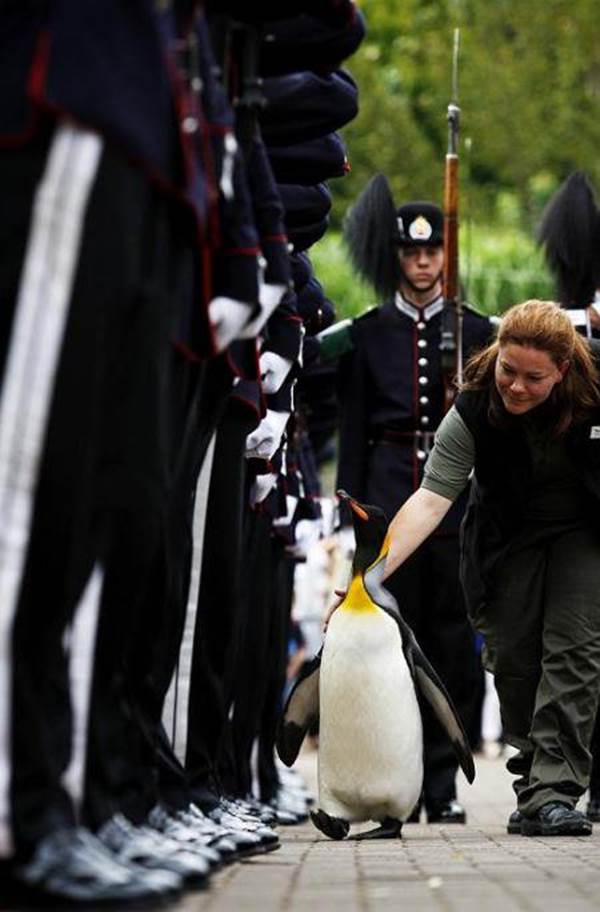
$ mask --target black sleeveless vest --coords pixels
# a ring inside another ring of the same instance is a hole
[[[454,404],[473,437],[475,445],[475,466],[468,504],[461,528],[461,577],[470,614],[480,611],[485,599],[490,575],[502,559],[516,534],[522,527],[525,512],[532,488],[533,468],[530,453],[522,423],[516,418],[505,428],[495,428],[488,420],[489,390],[481,391],[462,391]],[[581,481],[589,497],[589,512],[585,518],[600,531],[600,407],[586,421],[567,432],[566,443],[570,455],[581,474]]]

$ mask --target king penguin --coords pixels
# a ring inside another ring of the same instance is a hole
[[[386,516],[378,507],[361,504],[341,490],[338,494],[352,510],[356,541],[351,581],[344,599],[331,617],[321,652],[306,667],[288,698],[279,727],[277,749],[284,764],[293,765],[309,727],[319,721],[319,808],[310,815],[315,826],[333,840],[347,837],[352,822],[379,821],[380,827],[358,834],[355,839],[397,837],[420,797],[423,778],[423,738],[419,697],[427,701],[446,730],[469,783],[476,776],[468,740],[445,687],[421,651],[392,594],[381,584],[389,545]]]

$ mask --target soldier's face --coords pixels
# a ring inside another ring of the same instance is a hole
[[[507,411],[516,415],[523,414],[544,402],[550,395],[554,386],[562,380],[568,369],[569,362],[567,361],[558,366],[547,352],[531,347],[508,343],[500,346],[495,368],[495,381],[498,392]]]
[[[402,271],[409,283],[416,289],[420,291],[428,291],[440,280],[443,264],[443,247],[436,246],[414,245],[399,248],[399,258]]]

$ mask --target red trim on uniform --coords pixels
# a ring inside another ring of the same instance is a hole
[[[100,134],[113,147],[119,149],[126,158],[142,170],[161,192],[183,205],[193,216],[196,227],[196,237],[202,262],[203,304],[203,315],[207,336],[207,355],[215,355],[217,350],[214,334],[208,315],[208,303],[212,295],[212,268],[206,233],[206,226],[197,209],[182,189],[151,168],[146,160],[134,154],[120,141],[106,131],[100,131],[98,126],[75,116],[69,111],[50,101],[47,96],[47,79],[51,49],[51,34],[43,29],[39,35],[28,77],[27,93],[34,106],[32,117],[25,131],[19,135],[7,135],[0,137],[0,146],[10,147],[24,144],[33,138],[40,123],[40,114],[45,113],[59,120],[70,122],[84,129]],[[172,59],[166,54],[167,71],[171,85],[171,96],[176,116],[182,106],[182,83]],[[189,159],[193,156],[192,141],[179,129],[180,148],[184,167],[188,175],[195,170],[195,163]],[[203,356],[193,355],[201,361]],[[180,351],[184,350],[187,346],[181,346]]]
[[[38,100],[43,98],[45,94],[50,54],[51,37],[49,32],[42,30],[39,34],[33,60],[28,79],[27,93],[31,100]]]
[[[231,371],[235,377],[242,379],[242,375],[233,358],[229,349],[227,349],[225,353],[227,362]]]
[[[239,255],[258,256],[260,253],[260,248],[256,247],[250,247],[248,248],[228,248],[218,252],[219,254],[227,256],[235,256]]]
[[[419,387],[418,378],[419,374],[418,369],[418,347],[417,343],[418,339],[417,324],[413,320],[413,415],[416,427],[419,417],[418,413]],[[419,486],[419,467],[416,453],[417,445],[417,439],[415,436],[412,447],[413,479],[413,491],[416,491]]]
[[[105,132],[100,132],[97,126],[73,116],[71,112],[49,101],[44,97],[37,102],[40,110],[63,122],[69,122],[79,127],[101,135],[112,146],[117,149],[135,166],[145,173],[150,181],[163,193],[181,205],[192,214],[196,228],[196,236],[199,255],[203,261],[202,273],[204,310],[203,314],[207,335],[207,355],[217,354],[217,348],[213,330],[208,315],[208,303],[212,296],[212,269],[211,252],[206,238],[205,223],[200,217],[197,209],[183,191],[149,166],[145,160],[131,153],[121,142]]]
[[[261,240],[268,241],[272,241],[286,243],[288,242],[288,237],[284,234],[280,234],[278,235],[263,235]]]
[[[209,225],[217,240],[220,232],[220,226],[218,218],[218,199],[214,199],[214,165],[211,149],[207,155],[204,148],[203,168],[206,178],[205,185],[207,189],[207,213],[206,220],[202,220],[196,207],[183,190],[175,189],[176,194],[187,206],[194,216],[202,275],[202,297],[199,303],[202,308],[202,315],[207,337],[207,354],[215,356],[218,352],[215,332],[209,317],[208,305],[212,295],[212,285],[213,267],[209,244],[214,240],[208,237],[207,229]],[[191,93],[187,88],[180,74],[176,62],[170,54],[166,52],[165,61],[171,87],[171,93],[177,121],[179,141],[185,174],[188,181],[188,186],[192,186],[197,173],[196,155],[194,135],[184,133],[182,126],[184,118],[190,111],[190,100],[192,112],[198,115],[199,125],[204,138],[205,121],[202,111],[198,110]]]
[[[32,139],[36,133],[40,122],[40,111],[38,105],[44,95],[45,86],[47,77],[50,49],[50,34],[43,29],[38,36],[27,80],[26,96],[33,106],[29,114],[27,123],[23,131],[17,134],[5,134],[0,137],[0,148],[15,148],[24,145]]]
[[[215,248],[220,242],[219,198],[212,149],[207,133],[206,121],[202,107],[196,103],[194,95],[187,87],[171,54],[166,54],[165,59],[172,91],[172,96],[177,122],[179,138],[183,161],[186,183],[188,187],[194,187],[198,172],[196,148],[196,133],[188,134],[184,132],[182,125],[187,116],[192,116],[197,119],[202,149],[202,162],[205,188],[207,197],[207,220],[209,233],[204,232],[204,241],[211,243]]]
[[[198,255],[201,261],[201,275],[202,289],[199,304],[202,308],[201,314],[206,334],[206,355],[211,356],[218,354],[218,350],[215,332],[210,320],[208,306],[212,295],[213,273],[213,265],[209,246],[213,239],[208,237],[207,229],[209,225],[217,238],[220,231],[218,216],[218,201],[211,197],[210,191],[217,192],[213,189],[214,177],[214,165],[211,151],[207,158],[206,151],[202,164],[206,176],[207,196],[207,214],[205,220],[201,219],[196,207],[183,190],[175,187],[162,180],[159,183],[176,195],[192,213],[194,217],[198,247]],[[193,96],[186,86],[172,55],[167,52],[164,56],[171,89],[171,95],[177,121],[179,142],[185,174],[189,182],[187,186],[193,186],[192,182],[197,172],[196,156],[194,134],[185,134],[181,126],[190,106],[195,107]],[[205,122],[202,111],[196,110],[199,120],[199,129],[204,130]]]
[[[218,349],[215,331],[210,320],[208,305],[212,297],[212,287],[213,283],[212,279],[213,261],[210,249],[206,243],[203,243],[201,247],[202,271],[202,286],[205,320],[207,328],[211,353],[214,355],[218,354]]]
[[[234,130],[230,125],[217,123],[212,121],[207,121],[206,125],[209,133],[214,134],[220,136],[224,136],[230,134],[234,136]]]
[[[256,404],[244,396],[236,392],[236,387],[233,387],[230,393],[231,397],[234,398],[241,403],[249,408],[257,417],[260,423],[266,412],[265,410],[261,411],[256,405]]]
[[[235,376],[243,380],[248,380],[254,382],[260,383],[260,374],[259,357],[257,341],[258,340],[254,339],[254,352],[254,373],[242,372],[242,370],[237,364],[235,360],[232,356],[229,347],[226,351],[226,357],[231,369]],[[261,406],[266,412],[266,401],[261,389],[259,389],[259,394],[261,402]]]
[[[204,117],[199,105],[193,104],[200,122],[203,152],[203,162],[208,180],[208,213],[210,241],[214,249],[222,244],[222,235],[220,215],[220,194],[215,167],[215,163],[210,135],[210,125]]]
[[[0,137],[0,148],[7,148],[5,149],[18,148],[24,146],[34,138],[39,126],[40,120],[38,111],[33,111],[28,121],[26,128],[20,134],[5,134]]]
[[[174,339],[171,344],[175,350],[179,352],[186,360],[195,363],[199,363],[205,360],[198,355],[185,344]]]
[[[184,119],[188,114],[186,92],[176,65],[171,56],[167,54],[164,58],[172,91],[171,95],[177,122],[185,181],[188,186],[192,185],[193,177],[195,170],[193,147],[189,135],[184,133],[181,126]]]

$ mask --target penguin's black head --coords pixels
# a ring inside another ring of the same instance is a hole
[[[351,509],[356,541],[356,550],[353,563],[353,574],[364,573],[380,554],[388,527],[388,520],[383,510],[376,506],[362,504],[355,500],[343,490],[337,490],[337,496],[346,502]]]

